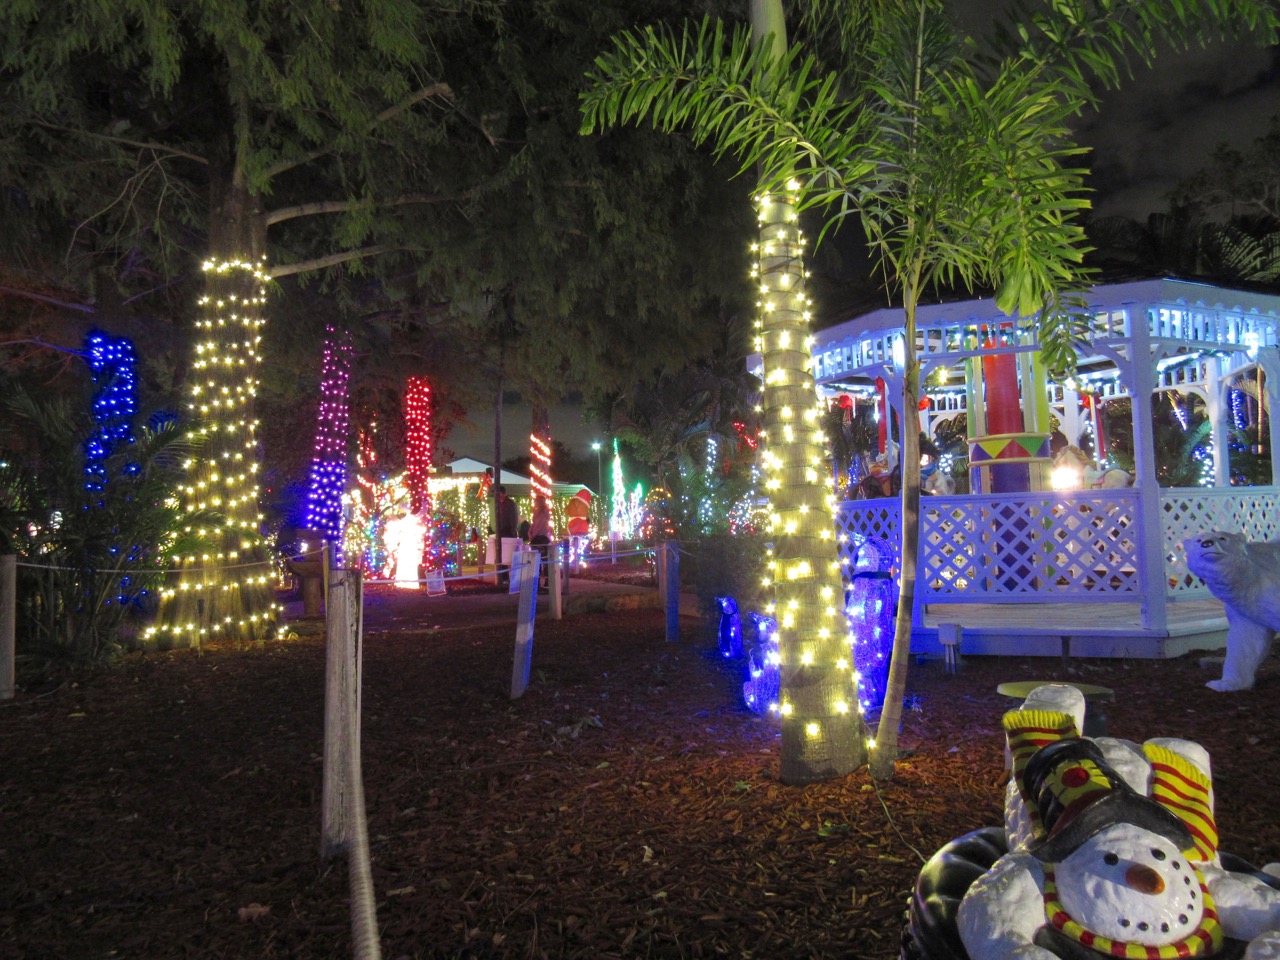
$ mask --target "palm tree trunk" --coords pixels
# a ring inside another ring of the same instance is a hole
[[[768,450],[761,450],[772,507],[773,554],[766,582],[773,584],[780,659],[780,688],[778,710],[782,717],[781,780],[788,784],[804,784],[846,775],[866,762],[865,726],[857,709],[858,697],[844,606],[844,590],[835,544],[829,487],[822,468],[825,446],[814,382],[809,369],[809,301],[805,294],[803,245],[793,197],[771,196],[760,199],[759,269],[762,298],[757,345],[764,364],[764,431]],[[757,44],[771,36],[776,55],[786,52],[786,32],[780,0],[751,0],[752,32]]]
[[[902,407],[900,414],[902,469],[900,520],[900,549],[899,592],[893,645],[884,701],[871,754],[869,770],[874,779],[884,780],[893,778],[898,750],[898,738],[910,655],[917,562],[921,485],[918,418],[917,414],[920,389],[920,366],[916,350],[916,308],[917,294],[914,282],[904,283],[904,373]]]

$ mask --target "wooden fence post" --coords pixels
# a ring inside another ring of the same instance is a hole
[[[9,699],[15,697],[16,683],[15,657],[16,653],[16,555],[0,555],[0,700]]]
[[[346,852],[351,842],[354,830],[352,792],[353,750],[359,750],[362,610],[362,582],[359,570],[335,569],[330,573],[329,604],[326,608],[326,680],[322,793],[322,823],[321,856],[327,858]]]
[[[517,699],[526,691],[529,681],[536,609],[536,602],[540,555],[537,551],[520,551],[513,556],[511,574],[519,576],[519,602],[511,684],[510,699]]]

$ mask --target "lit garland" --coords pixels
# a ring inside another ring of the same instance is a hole
[[[706,448],[704,470],[704,476],[707,482],[708,495],[701,498],[698,505],[697,515],[700,526],[708,530],[716,519],[717,505],[710,495],[710,489],[714,481],[717,467],[718,448],[714,436],[709,436],[706,441]]]
[[[761,475],[758,462],[759,440],[758,432],[753,431],[744,423],[735,420],[733,427],[739,438],[739,449],[749,449],[755,458],[750,466],[749,475],[750,480],[747,491],[742,498],[730,506],[728,513],[728,521],[731,534],[754,534],[767,528],[770,513],[767,500],[759,494]]]
[[[408,511],[409,495],[402,476],[383,478],[372,476],[362,468],[356,477],[357,487],[349,491],[345,497],[343,553],[348,563],[356,565],[368,576],[380,576],[393,565],[385,544],[385,528],[390,519]],[[371,458],[365,462],[377,462]]]
[[[309,475],[305,517],[306,528],[318,532],[331,542],[340,543],[342,539],[342,498],[346,476],[347,441],[349,428],[348,395],[353,344],[347,331],[339,333],[329,325],[323,353],[321,395],[317,417],[317,429]]]
[[[549,438],[533,433],[530,437],[530,477],[533,497],[541,496],[549,502],[552,494],[551,463],[551,452]]]
[[[105,462],[119,445],[133,443],[132,418],[136,410],[136,357],[132,341],[93,331],[86,338],[85,354],[92,373],[95,390],[91,412],[97,427],[85,445],[86,490],[102,492],[108,480]],[[137,464],[125,466],[125,472],[137,472]]]
[[[625,502],[625,482],[621,458],[616,437],[613,441],[613,455],[611,463],[611,484],[612,494],[610,500],[611,506],[610,525],[610,531],[615,532],[620,536],[629,536],[624,532],[626,525],[624,506]]]
[[[272,595],[273,570],[258,533],[260,526],[256,421],[253,416],[267,280],[264,264],[230,260],[203,264],[207,293],[199,299],[200,317],[196,320],[197,339],[187,406],[201,444],[198,455],[185,463],[187,481],[179,486],[176,497],[183,510],[194,518],[185,531],[203,545],[195,552],[175,557],[177,575],[161,591],[157,621],[143,636],[197,645],[216,636],[258,640],[269,635],[280,610]],[[215,519],[202,519],[207,510]]]
[[[822,411],[810,369],[813,338],[807,334],[810,302],[805,295],[804,244],[796,211],[798,182],[788,183],[790,195],[757,197],[761,242],[753,246],[759,261],[753,273],[761,293],[756,343],[764,368],[764,424],[760,462],[765,474],[765,493],[773,501],[769,529],[775,540],[764,583],[774,589],[774,602],[767,611],[777,619],[780,678],[777,712],[783,719],[782,780],[788,783],[802,783],[850,772],[866,760],[865,728],[859,715],[857,681],[851,660],[849,631],[843,607],[843,585],[834,537],[834,497],[825,478],[826,439],[820,428]]]

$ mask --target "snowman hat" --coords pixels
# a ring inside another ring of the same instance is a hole
[[[1163,805],[1135,791],[1105,760],[1101,751],[1094,742],[1081,738],[1065,738],[1046,745],[1029,758],[1019,778],[1019,788],[1023,796],[1039,813],[1042,834],[1026,848],[1036,859],[1050,863],[1061,862],[1093,836],[1114,824],[1128,823],[1169,839],[1184,851],[1193,848],[1193,837],[1186,824]]]

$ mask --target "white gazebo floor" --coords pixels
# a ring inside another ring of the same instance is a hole
[[[1098,602],[1094,603],[929,604],[925,609],[922,626],[913,631],[912,652],[937,655],[945,651],[938,638],[940,624],[958,624],[961,630],[960,653],[974,655],[1041,656],[1158,659],[1181,656],[1193,650],[1223,650],[1227,625],[1223,603],[1209,597],[1167,603],[1167,629],[1160,631],[1142,627],[1139,603]]]

